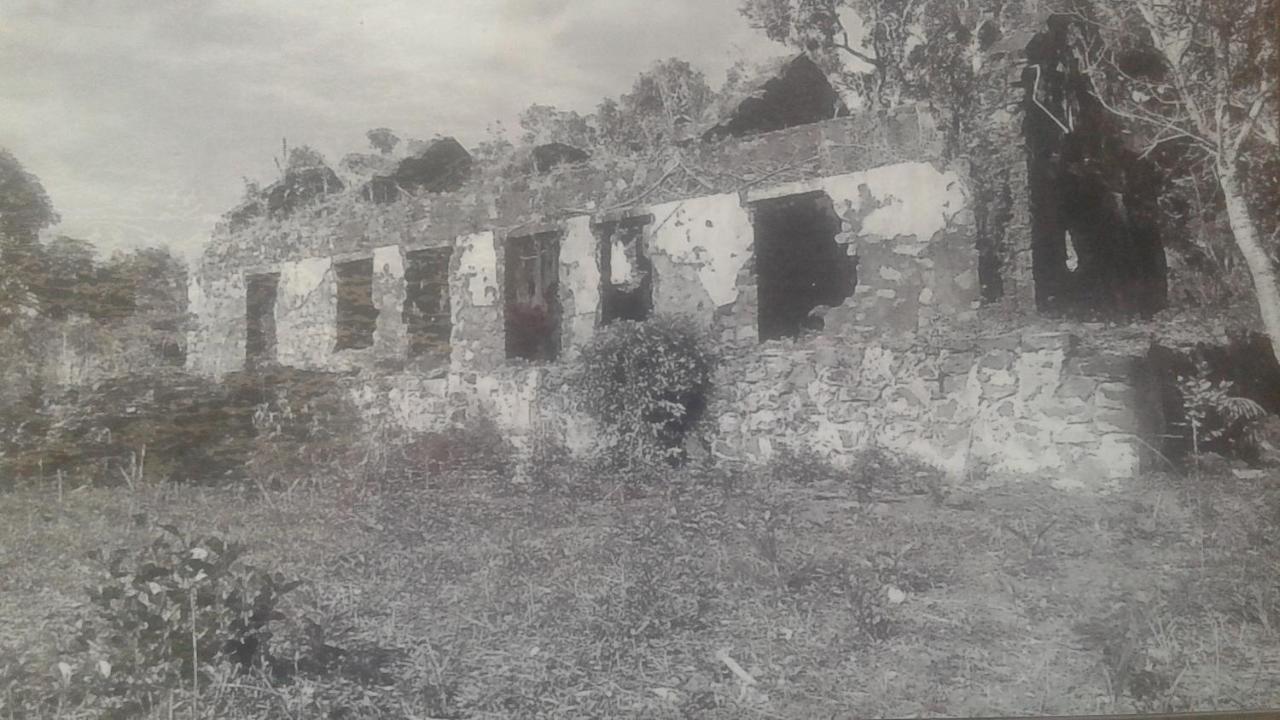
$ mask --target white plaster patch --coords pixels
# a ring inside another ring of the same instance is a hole
[[[576,315],[596,314],[599,303],[599,289],[600,275],[595,253],[596,239],[591,230],[589,216],[572,217],[566,222],[565,233],[561,241],[560,252],[560,282],[573,295],[573,310]]]
[[[927,242],[946,227],[947,218],[965,208],[966,200],[958,175],[953,171],[940,171],[928,162],[909,162],[887,165],[865,171],[778,186],[749,194],[751,200],[779,197],[817,190],[826,191],[838,212],[848,209],[862,210],[861,186],[865,186],[877,206],[864,217],[858,234],[885,237],[914,236],[919,242]]]
[[[673,262],[697,266],[699,280],[713,302],[718,306],[730,304],[738,298],[737,278],[740,271],[751,256],[754,234],[748,213],[741,205],[737,194],[721,194],[661,204],[649,208],[656,220],[649,233],[653,250],[667,255]]]
[[[404,262],[401,247],[397,245],[379,247],[374,250],[373,260],[374,272],[391,278],[400,279],[404,278]]]
[[[610,284],[617,286],[629,285],[635,278],[635,270],[626,254],[626,246],[618,237],[611,240],[610,251]]]
[[[457,277],[464,287],[464,292],[470,293],[470,305],[477,307],[496,305],[498,299],[497,280],[498,264],[493,232],[489,231],[458,237],[459,261]]]
[[[332,352],[336,338],[336,300],[333,288],[324,286],[333,284],[331,258],[309,258],[281,265],[275,312],[277,341],[277,359],[283,365],[297,367],[323,367]]]

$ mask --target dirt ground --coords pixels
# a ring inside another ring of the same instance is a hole
[[[1032,478],[1003,478],[996,489],[864,494],[838,481],[799,484],[764,473],[675,473],[664,490],[637,494],[607,483],[526,491],[487,483],[375,487],[335,481],[285,493],[153,486],[59,492],[49,486],[0,495],[0,717],[40,717],[14,697],[38,681],[57,687],[57,662],[72,652],[71,631],[87,609],[92,549],[143,546],[163,523],[245,542],[253,563],[307,583],[286,596],[276,642],[321,631],[328,646],[378,666],[377,680],[301,680],[269,690],[230,680],[207,690],[200,714],[209,717],[676,717],[771,718],[1043,715],[1280,707],[1280,613],[1279,478],[1148,476],[1107,495],[1062,492]],[[58,707],[60,717],[89,717],[73,707]]]

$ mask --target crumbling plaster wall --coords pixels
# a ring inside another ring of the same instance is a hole
[[[228,268],[227,274],[220,275],[209,272],[193,273],[188,284],[188,308],[195,321],[188,335],[187,368],[193,372],[213,377],[217,377],[243,369],[245,359],[246,319],[246,289],[243,273]]]
[[[501,273],[506,238],[550,230],[560,232],[561,362],[571,357],[597,329],[600,280],[593,223],[648,214],[644,240],[654,271],[654,310],[693,315],[721,339],[725,358],[711,415],[711,440],[722,453],[761,459],[780,442],[808,443],[840,460],[871,441],[915,453],[957,472],[981,461],[1012,471],[1061,470],[1071,478],[1123,476],[1137,467],[1126,378],[1089,374],[1070,353],[1070,342],[1015,335],[992,341],[939,344],[938,335],[977,338],[979,290],[974,216],[965,184],[968,167],[941,163],[934,131],[919,115],[824,122],[701,150],[719,164],[775,162],[785,168],[816,151],[815,162],[772,179],[690,197],[676,197],[651,177],[658,169],[615,183],[593,171],[557,171],[542,185],[529,181],[371,207],[342,201],[281,221],[264,220],[217,245],[192,280],[192,309],[199,319],[189,354],[191,369],[215,375],[242,368],[244,352],[244,272],[281,272],[280,306],[301,301],[302,307],[277,316],[280,361],[314,369],[361,370],[351,385],[368,418],[415,430],[438,428],[476,412],[490,413],[522,445],[538,425],[553,425],[585,449],[593,433],[566,411],[559,368],[505,358]],[[842,223],[836,241],[858,260],[857,287],[841,306],[827,311],[823,332],[759,344],[752,203],[815,191],[826,193]],[[426,368],[405,362],[403,252],[412,247],[451,245],[450,288],[452,330],[448,366]],[[374,298],[379,312],[373,349],[333,353],[335,301],[331,264],[360,255],[374,257]],[[649,202],[615,210],[609,200],[640,186],[650,188]]]

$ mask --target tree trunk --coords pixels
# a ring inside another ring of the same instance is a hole
[[[1219,185],[1223,191],[1228,218],[1235,242],[1243,257],[1252,277],[1265,331],[1268,335],[1274,355],[1280,362],[1280,280],[1275,266],[1262,243],[1257,227],[1250,214],[1236,168],[1220,162],[1217,170]]]

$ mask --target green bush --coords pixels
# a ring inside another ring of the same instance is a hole
[[[118,550],[109,554],[96,550],[91,556],[103,570],[100,581],[88,591],[96,616],[83,623],[78,638],[86,671],[78,673],[68,665],[67,682],[81,683],[84,701],[97,706],[106,717],[124,717],[146,712],[168,690],[207,687],[212,681],[230,671],[243,672],[264,668],[270,656],[271,623],[284,619],[277,607],[281,597],[300,584],[241,561],[242,547],[216,536],[190,540],[172,526],[162,526],[165,533],[137,552]]]
[[[227,388],[212,380],[171,370],[131,374],[47,394],[40,408],[0,408],[0,485],[62,476],[69,485],[122,485],[139,479],[216,484],[241,473],[252,437],[251,406],[238,404]]]
[[[571,373],[570,387],[578,406],[601,425],[603,442],[615,461],[625,465],[649,465],[664,461],[676,465],[684,461],[684,441],[699,420],[706,406],[716,360],[703,331],[686,318],[659,316],[643,322],[619,321],[602,328],[582,350]]]

